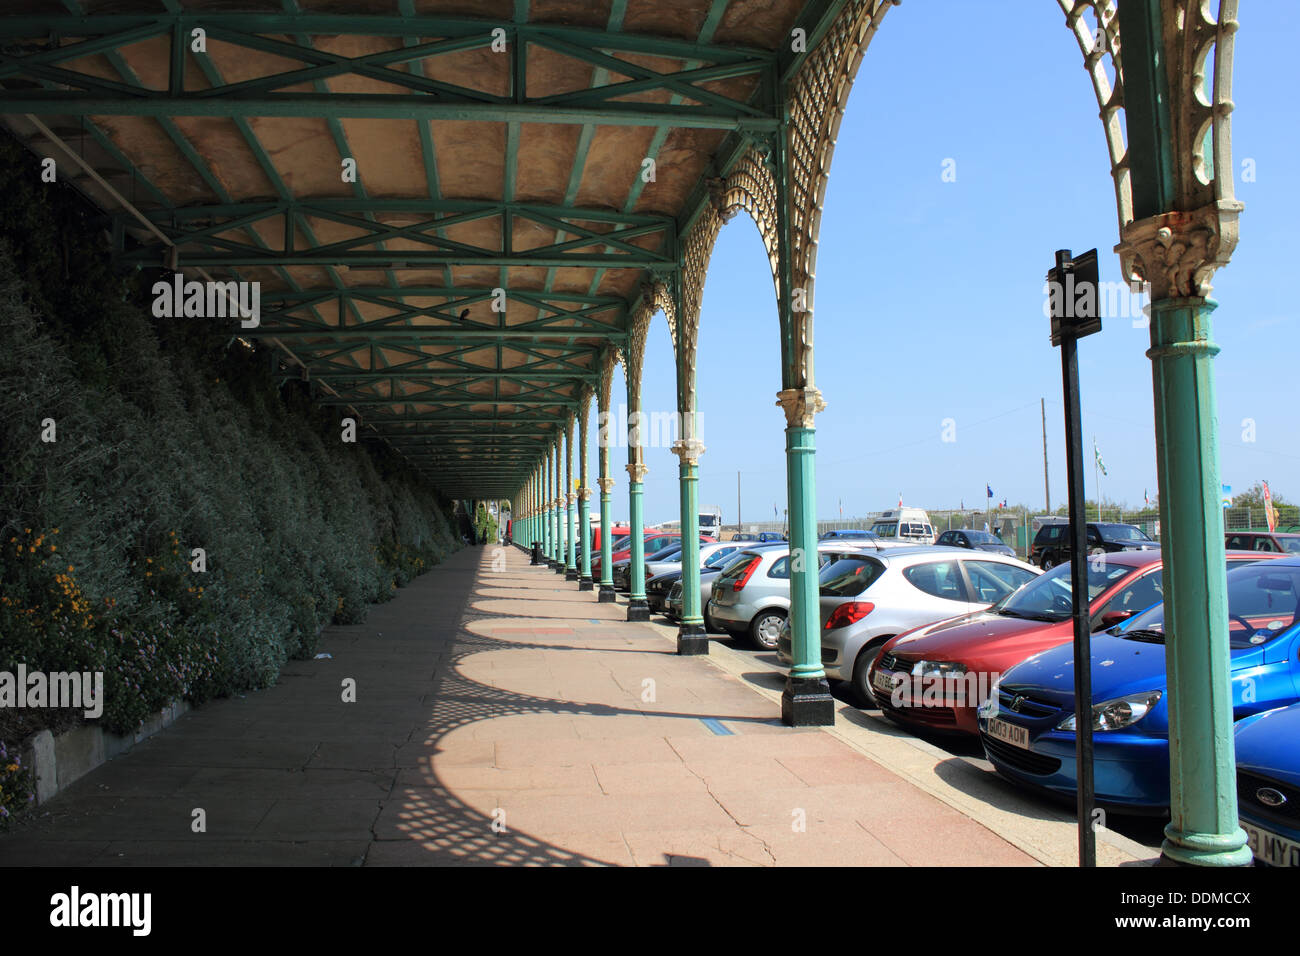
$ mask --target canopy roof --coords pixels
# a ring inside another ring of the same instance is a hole
[[[259,281],[263,308],[259,327],[235,333],[274,343],[290,368],[320,384],[321,401],[348,408],[454,498],[511,496],[598,379],[603,348],[622,348],[645,280],[680,269],[678,239],[709,199],[709,179],[725,174],[747,146],[747,134],[778,128],[782,86],[843,4],[794,0],[282,0],[62,0],[63,13],[47,0],[8,0],[0,19],[0,106],[10,127],[111,214],[117,253],[125,263],[178,268],[190,277]]]

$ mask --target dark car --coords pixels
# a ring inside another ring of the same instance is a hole
[[[783,542],[788,540],[787,535],[780,532],[760,532],[757,537],[757,541],[761,543]]]
[[[1092,554],[1159,549],[1159,544],[1151,539],[1139,528],[1131,524],[1088,522],[1087,528],[1086,551]],[[1045,524],[1034,538],[1028,560],[1046,570],[1070,560],[1070,527],[1066,522]]]
[[[1225,545],[1227,549],[1300,554],[1300,533],[1268,532],[1228,532],[1226,536]]]
[[[822,533],[819,537],[819,540],[824,540],[842,538],[850,538],[867,540],[872,539],[877,539],[878,535],[866,530],[830,530]]]
[[[935,545],[959,547],[970,549],[987,551],[1015,557],[1015,550],[991,532],[969,529],[947,530],[939,535]]]

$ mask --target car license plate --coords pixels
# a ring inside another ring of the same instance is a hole
[[[878,670],[872,674],[872,686],[874,690],[892,695],[895,686],[894,675],[888,671]]]
[[[987,732],[989,736],[1023,749],[1030,749],[1028,729],[1020,726],[1008,723],[997,718],[989,718]]]
[[[1241,825],[1248,835],[1248,845],[1256,859],[1274,866],[1300,868],[1300,843],[1279,836],[1242,820]]]

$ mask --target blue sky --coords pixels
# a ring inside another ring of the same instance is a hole
[[[930,0],[890,10],[858,73],[836,147],[822,225],[815,298],[816,381],[829,406],[817,419],[817,505],[819,518],[849,517],[904,503],[933,509],[982,506],[986,482],[998,497],[1043,506],[1041,398],[1045,400],[1052,506],[1066,498],[1059,353],[1050,344],[1041,291],[1056,248],[1098,249],[1102,280],[1119,280],[1117,220],[1104,136],[1080,52],[1055,3],[1044,0],[1003,0],[997,16],[972,16],[969,2]],[[1262,478],[1289,500],[1300,499],[1300,428],[1281,396],[1288,377],[1280,365],[1300,341],[1287,261],[1300,211],[1293,176],[1300,138],[1290,83],[1282,81],[1278,64],[1289,62],[1296,33],[1289,4],[1248,4],[1241,8],[1235,55],[1233,134],[1237,197],[1246,203],[1238,249],[1214,282],[1222,480],[1240,491]],[[735,520],[737,471],[741,471],[743,519],[771,521],[773,505],[785,509],[784,417],[774,400],[780,385],[778,326],[770,275],[757,230],[742,213],[723,229],[711,261],[702,308],[698,382],[702,429],[700,502],[720,504],[727,523]],[[1157,487],[1148,331],[1114,318],[1080,346],[1084,435],[1095,437],[1110,475],[1100,478],[1103,497],[1138,507]],[[673,357],[666,321],[658,314],[651,327],[642,392],[647,413],[675,408]],[[647,448],[646,522],[678,517],[677,460],[667,448]],[[626,516],[626,449],[614,449],[616,518]],[[954,419],[956,441],[941,441],[943,419]],[[1088,496],[1095,495],[1090,447],[1086,446]],[[1242,182],[1244,159],[1254,160],[1256,181]],[[620,371],[614,386],[614,407],[626,399]],[[1243,441],[1243,419],[1254,420],[1255,442]],[[955,182],[941,179],[947,159],[955,160]]]

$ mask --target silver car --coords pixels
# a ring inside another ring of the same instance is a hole
[[[761,543],[738,541],[737,546],[735,551],[720,558],[716,554],[711,557],[711,563],[702,567],[700,577],[700,605],[703,614],[706,630],[716,632],[723,630],[710,618],[709,605],[713,583],[734,560],[746,559],[743,552],[785,546],[779,542]],[[679,574],[662,576],[667,580],[665,601],[663,610],[666,616],[673,620],[680,620],[683,612],[683,588]]]
[[[673,586],[680,578],[682,568],[680,550],[662,561],[647,565],[646,597],[650,610],[666,611],[666,601]],[[702,543],[699,550],[702,575],[711,570],[719,569],[746,546],[745,542],[724,542]],[[701,603],[702,609],[707,596]],[[680,607],[680,588],[678,603]]]
[[[823,567],[819,575],[822,663],[829,680],[851,681],[857,702],[864,707],[872,704],[868,674],[871,663],[885,642],[904,631],[985,609],[1041,574],[1038,568],[1013,557],[955,547],[925,546],[849,555]],[[793,664],[789,627],[779,635],[778,656],[785,664]]]
[[[790,605],[790,577],[791,549],[787,546],[742,551],[750,560],[736,559],[713,581],[705,619],[737,636],[746,632],[752,644],[760,650],[771,650],[777,647],[780,632],[787,619]],[[817,550],[818,567],[822,567],[839,556],[855,553],[862,549],[875,553],[877,549],[871,542],[838,539],[819,543]]]

